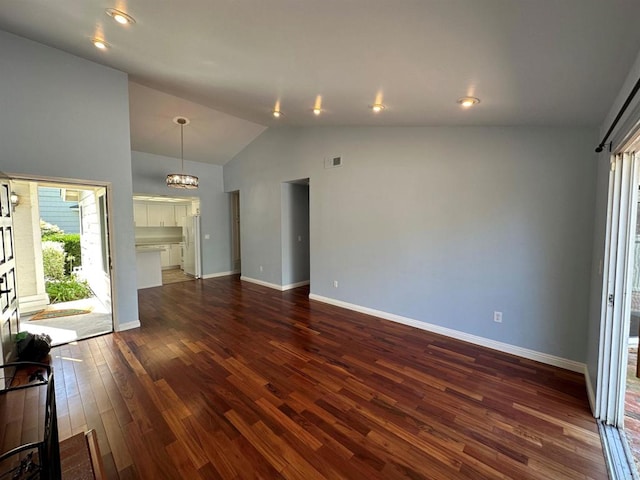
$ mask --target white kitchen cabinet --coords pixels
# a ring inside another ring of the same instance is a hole
[[[172,244],[170,250],[170,261],[172,266],[179,266],[181,265],[182,255],[182,246],[178,244]]]
[[[158,202],[152,203],[147,203],[134,201],[134,225],[137,227],[162,227],[185,226],[186,219],[192,209],[189,205],[176,205]]]
[[[134,202],[134,226],[139,227],[144,227],[148,226],[147,206],[146,204]]]
[[[164,270],[164,268],[168,268],[170,264],[169,261],[170,257],[169,246],[167,245],[162,245],[160,247],[163,249],[160,253],[160,260],[161,266]]]
[[[175,211],[173,205],[154,204],[147,204],[148,222],[148,226],[176,226]]]
[[[179,226],[183,227],[185,226],[186,218],[188,214],[188,206],[186,205],[175,205],[174,208],[175,213],[176,225]]]
[[[181,266],[182,254],[182,246],[179,244],[171,244],[169,245],[163,245],[164,250],[161,253],[161,267],[164,269],[179,267]]]

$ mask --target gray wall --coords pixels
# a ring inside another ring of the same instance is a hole
[[[289,285],[310,280],[310,254],[309,231],[309,186],[292,183],[282,183],[282,285]]]
[[[230,221],[230,197],[223,189],[223,170],[221,166],[188,161],[184,162],[184,171],[199,177],[199,189],[195,190],[174,189],[166,186],[166,174],[180,169],[180,159],[133,151],[132,156],[133,189],[136,194],[146,194],[163,195],[175,197],[183,196],[200,198],[202,245],[202,273],[206,275],[232,271]],[[209,239],[203,238],[207,234],[211,235]]]
[[[116,274],[114,285],[117,303],[115,314],[116,329],[125,324],[138,321],[138,313],[133,223],[127,75],[123,73],[13,35],[0,31],[0,161],[0,170],[9,173],[84,180],[88,182],[110,182],[112,187],[112,218],[113,260]]]
[[[281,128],[266,131],[224,167],[225,190],[240,190],[243,275],[268,282],[281,283],[281,181],[310,177],[311,293],[387,312],[576,361],[585,361],[595,193],[595,158],[592,147],[598,131],[585,128],[419,128],[349,127],[345,128]],[[324,169],[324,158],[343,155],[343,167]],[[493,310],[503,311],[503,324],[493,323]],[[339,280],[339,288],[333,288],[333,280]]]

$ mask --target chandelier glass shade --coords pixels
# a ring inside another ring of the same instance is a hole
[[[193,189],[197,189],[199,185],[199,180],[197,176],[181,173],[172,173],[167,175],[166,180],[167,186],[175,188]]]
[[[184,126],[188,124],[189,120],[183,117],[176,117],[173,121],[180,126],[181,132],[181,173],[171,173],[166,176],[166,186],[174,188],[193,189],[197,189],[199,185],[199,180],[197,176],[184,173],[184,158],[183,154],[184,146]]]

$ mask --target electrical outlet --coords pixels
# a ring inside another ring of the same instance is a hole
[[[261,264],[259,267],[260,272],[263,272],[263,267]]]
[[[300,235],[298,235],[298,242],[301,242],[302,240],[302,236]]]
[[[333,281],[333,286],[334,288],[338,288],[338,281],[336,280]]]
[[[502,323],[503,319],[503,315],[502,312],[496,311],[494,311],[494,316],[493,318],[494,322],[498,323]]]

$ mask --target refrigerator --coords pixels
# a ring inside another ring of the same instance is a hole
[[[200,215],[191,215],[186,218],[184,227],[183,256],[183,268],[185,273],[196,278],[201,278],[201,256],[200,221]]]

